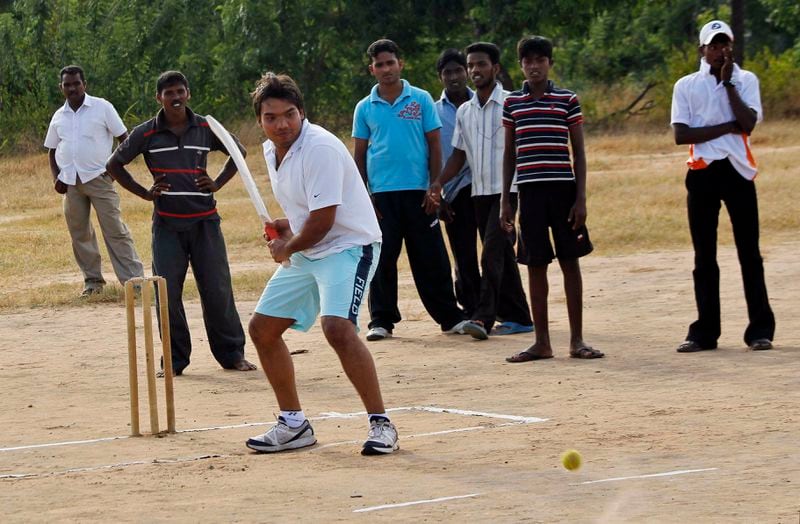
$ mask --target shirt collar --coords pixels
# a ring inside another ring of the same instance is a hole
[[[379,95],[378,88],[379,84],[375,84],[371,90],[370,95],[370,101],[374,103],[374,102],[378,102],[389,103]],[[402,84],[403,88],[400,95],[395,102],[396,103],[400,100],[411,95],[411,90],[410,85],[406,79],[401,79]]]
[[[499,82],[496,82],[493,90],[487,102],[495,102],[502,106],[504,102],[504,90],[502,86]],[[479,97],[475,96],[468,102],[480,107]]]
[[[290,147],[284,159],[285,160],[302,148],[305,139],[308,133],[308,129],[310,128],[310,123],[307,118],[304,118],[300,134],[293,144]],[[275,156],[275,148],[274,143],[270,140],[266,140],[263,144],[263,149],[266,156]]]
[[[168,129],[166,123],[164,110],[163,108],[158,111],[156,116],[155,123],[155,129],[159,131],[163,130]],[[199,126],[199,122],[194,112],[188,107],[186,107],[187,119],[187,127]]]
[[[454,105],[447,96],[446,91],[447,90],[442,90],[442,93],[440,99],[443,103],[451,106],[456,109],[455,103]],[[471,88],[467,87],[468,95],[468,100],[470,100],[474,98],[475,93]]]
[[[79,111],[83,106],[90,107],[93,105],[92,98],[89,94],[85,94],[84,100],[82,104],[78,109]],[[72,110],[68,100],[65,100],[63,107],[65,111],[66,111],[77,112]]]
[[[554,83],[552,80],[548,80],[545,92],[546,93],[552,92],[555,88]],[[528,84],[527,79],[523,84],[522,92],[525,94],[529,94],[530,92],[530,88]]]

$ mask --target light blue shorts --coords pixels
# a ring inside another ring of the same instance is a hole
[[[339,317],[349,319],[358,328],[358,316],[360,308],[367,295],[368,288],[378,263],[381,244],[377,242],[370,245],[354,247],[320,259],[310,259],[299,253],[292,254],[290,267],[279,266],[269,281],[255,309],[256,313],[272,317],[292,319],[296,322],[290,328],[307,332],[313,325],[318,315]]]

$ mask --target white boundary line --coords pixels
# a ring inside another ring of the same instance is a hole
[[[719,470],[716,468],[703,468],[705,469],[682,470],[678,470],[660,473],[620,477],[589,481],[578,483],[581,485],[601,483],[636,479],[640,479],[662,477],[679,475],[703,472]],[[577,483],[572,485],[578,485]]]
[[[470,498],[479,496],[482,493],[474,493],[472,494],[455,496],[443,497],[432,499],[414,501],[402,503],[390,504],[369,507],[353,510],[353,513],[359,513],[379,510],[396,508],[424,504],[440,502],[452,500]]]
[[[433,413],[443,413],[467,416],[476,416],[513,421],[519,424],[527,424],[547,421],[549,419],[490,413],[430,406],[410,406],[388,409],[387,412],[413,411],[421,411]],[[0,452],[5,452],[75,445],[82,445],[134,438],[140,437],[123,436],[105,437],[100,438],[17,446],[0,448]],[[229,425],[179,430],[175,433],[188,433],[262,426],[272,426],[276,422],[255,422]],[[310,417],[309,420],[314,421],[341,418],[354,418],[366,415],[366,412],[345,413],[325,412],[316,417]]]

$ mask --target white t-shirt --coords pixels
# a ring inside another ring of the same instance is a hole
[[[459,106],[456,115],[456,122],[452,140],[452,146],[465,152],[468,164],[472,172],[471,196],[496,195],[502,193],[503,183],[503,160],[505,144],[505,129],[503,125],[503,104],[508,92],[497,82],[488,100],[481,107],[477,93],[468,101]],[[515,193],[517,188],[515,183],[511,189]]]
[[[262,146],[274,196],[287,216],[292,232],[299,233],[312,211],[331,206],[337,206],[335,221],[331,229],[321,241],[307,250],[302,251],[303,255],[313,259],[319,259],[353,247],[371,244],[382,239],[381,232],[373,206],[354,160],[345,146],[337,137],[323,128],[305,120],[300,135],[290,148],[277,170],[274,144],[267,139]]]
[[[47,148],[56,150],[55,160],[60,169],[59,180],[68,185],[75,185],[77,176],[82,183],[86,183],[105,172],[105,165],[112,152],[113,139],[128,131],[112,104],[106,100],[86,94],[84,101],[77,111],[73,111],[67,100],[54,114],[51,120],[44,144]]]
[[[702,58],[699,71],[684,77],[676,82],[673,92],[671,118],[671,124],[684,124],[690,127],[703,127],[717,125],[735,120],[726,89],[710,72],[710,65]],[[706,142],[690,145],[688,164],[690,169],[703,169],[713,161],[728,158],[735,169],[745,178],[749,180],[754,179],[757,173],[757,165],[750,149],[750,142],[747,133],[735,134],[729,133]],[[732,80],[742,101],[757,113],[757,123],[763,120],[758,78],[753,73],[741,69],[734,63]]]

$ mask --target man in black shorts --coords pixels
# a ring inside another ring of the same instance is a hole
[[[510,197],[510,190],[516,169],[519,192],[520,230],[518,261],[528,266],[531,304],[535,329],[535,343],[527,349],[506,359],[510,362],[524,362],[552,358],[553,354],[549,334],[547,302],[548,294],[547,267],[556,256],[563,273],[570,327],[570,357],[588,359],[604,357],[603,353],[586,344],[582,335],[582,279],[578,258],[589,254],[593,249],[586,227],[586,162],[580,105],[576,93],[556,87],[547,77],[552,64],[552,43],[544,37],[524,37],[517,45],[518,58],[526,80],[521,90],[511,94],[504,100],[503,121],[506,128],[501,209],[501,222],[508,232],[512,230],[514,219]],[[555,254],[549,238],[550,229],[555,243]],[[569,147],[570,142],[572,147],[572,160]]]

